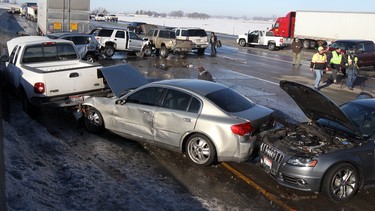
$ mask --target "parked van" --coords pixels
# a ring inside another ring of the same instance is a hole
[[[207,34],[205,30],[200,28],[176,28],[175,30],[174,28],[176,35],[176,39],[186,40],[190,40],[192,43],[192,50],[196,50],[199,55],[200,55],[204,54],[205,50],[208,46],[209,42]]]

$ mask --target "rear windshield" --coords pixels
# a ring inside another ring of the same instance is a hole
[[[160,30],[159,35],[159,37],[166,38],[170,38],[175,39],[176,37],[176,35],[174,31],[170,31]]]
[[[71,60],[78,59],[78,56],[73,45],[65,43],[50,43],[46,44],[41,44],[29,46],[27,46],[24,52],[23,58],[22,62],[25,64],[30,63],[55,61],[66,60]]]
[[[255,104],[248,99],[236,92],[229,88],[224,89],[220,90],[207,94],[206,97],[222,109],[227,112],[234,113],[244,111],[249,109],[253,107],[254,105]]]
[[[201,29],[190,29],[189,31],[188,29],[187,36],[197,36],[202,37],[207,36],[207,32],[206,34],[205,30]]]

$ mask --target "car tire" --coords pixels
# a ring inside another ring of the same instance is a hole
[[[104,52],[103,52],[106,57],[112,57],[114,55],[115,51],[114,47],[110,46],[106,46],[104,50]]]
[[[190,136],[186,144],[186,151],[187,155],[193,163],[198,164],[196,165],[207,166],[213,164],[216,160],[216,151],[215,147],[211,141],[206,136],[199,134],[195,134],[191,136]]]
[[[149,46],[145,46],[143,50],[144,53],[145,54],[143,55],[148,57],[152,55],[152,47],[148,45]]]
[[[163,58],[167,58],[169,54],[169,53],[168,49],[164,46],[162,46],[160,50],[160,56]]]
[[[88,54],[85,56],[85,60],[89,62],[94,63],[95,62],[95,58],[92,54]]]
[[[200,55],[204,55],[205,51],[206,48],[201,48],[197,50],[197,54]]]
[[[27,114],[32,118],[35,118],[40,111],[40,109],[32,104],[29,100],[27,96],[25,91],[23,89],[21,92],[21,99],[22,107],[23,111]]]
[[[241,39],[239,40],[239,44],[241,47],[245,47],[247,44],[245,39]]]
[[[305,49],[309,49],[310,47],[310,41],[308,40],[304,40],[303,43],[303,48]]]
[[[84,118],[84,123],[87,130],[92,133],[97,134],[103,131],[104,129],[104,121],[102,116],[100,112],[96,109],[92,107],[90,107],[86,110]]]
[[[271,51],[275,51],[276,49],[276,44],[274,43],[269,43],[268,45],[268,49]]]
[[[355,167],[348,163],[342,163],[337,165],[330,169],[324,178],[322,186],[322,190],[325,195],[335,202],[343,202],[348,200],[353,197],[356,193],[358,189],[359,185],[359,175]]]

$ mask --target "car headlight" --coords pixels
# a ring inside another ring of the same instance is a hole
[[[294,166],[307,167],[315,167],[317,163],[317,160],[311,158],[297,157],[292,157],[286,162],[289,164]]]

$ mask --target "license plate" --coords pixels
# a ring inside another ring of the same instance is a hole
[[[263,161],[265,165],[266,166],[271,169],[272,167],[272,160],[266,157],[265,158],[264,156]]]
[[[80,95],[75,95],[73,96],[69,96],[70,103],[71,102],[83,102],[83,97]]]

